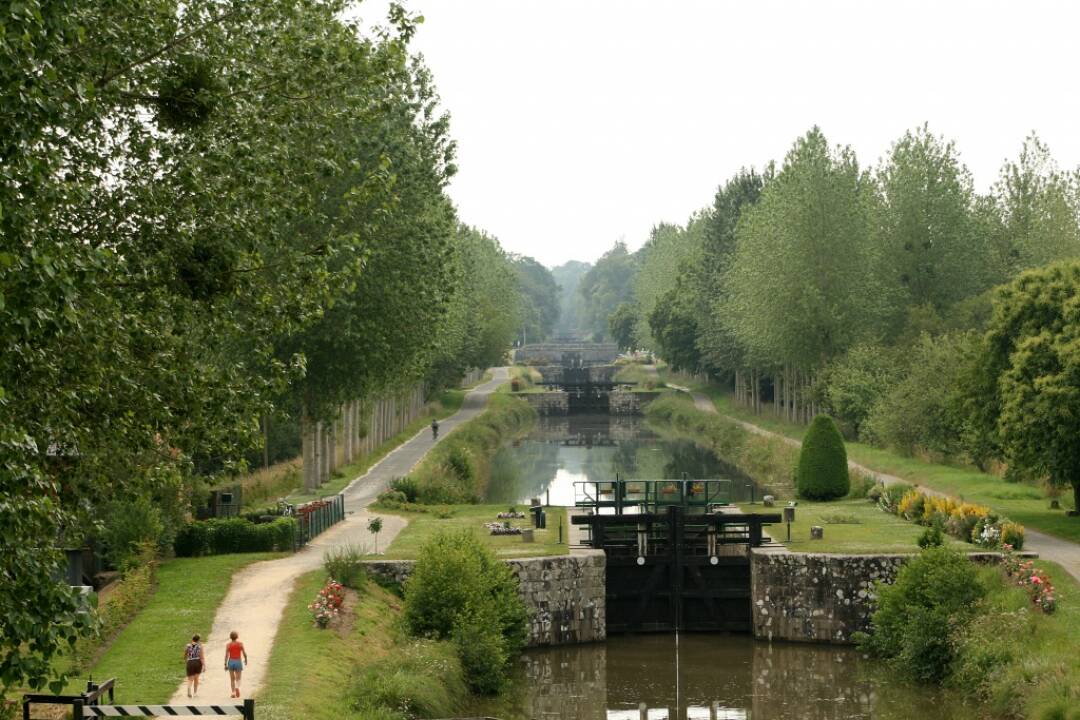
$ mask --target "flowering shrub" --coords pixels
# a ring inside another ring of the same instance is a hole
[[[331,578],[320,591],[313,603],[307,607],[312,614],[314,622],[321,628],[327,627],[332,619],[339,614],[344,602],[344,590],[342,585]]]
[[[1023,526],[991,513],[988,507],[962,502],[950,497],[925,494],[916,488],[906,487],[898,499],[896,486],[887,489],[878,500],[879,508],[926,526],[939,528],[952,537],[987,548],[995,548],[1007,542],[1017,549],[1022,547],[1024,540]]]
[[[1044,571],[1035,567],[1033,561],[1024,561],[1015,554],[1014,549],[1010,544],[1006,543],[1002,545],[1002,566],[1007,575],[1026,590],[1033,604],[1046,614],[1052,613],[1056,608],[1056,602],[1053,585]]]

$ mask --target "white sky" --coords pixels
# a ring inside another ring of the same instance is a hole
[[[797,136],[818,123],[832,143],[852,144],[863,164],[874,164],[905,130],[929,121],[931,130],[956,141],[980,191],[991,186],[1004,159],[1016,157],[1024,136],[1035,129],[1065,169],[1080,165],[1080,43],[1080,5],[1063,2],[858,1],[550,0],[408,0],[405,7],[426,17],[413,43],[431,68],[459,146],[459,172],[449,189],[463,220],[497,235],[505,248],[553,265],[572,259],[594,261],[619,238],[638,248],[658,221],[684,222],[692,212],[709,204],[717,186],[743,165],[763,166],[769,159],[781,160]],[[385,17],[386,0],[370,0],[359,7],[365,21]]]

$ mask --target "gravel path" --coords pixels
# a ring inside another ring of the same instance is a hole
[[[372,536],[367,531],[368,520],[376,515],[366,509],[392,479],[407,474],[435,444],[429,428],[425,428],[350,483],[344,491],[346,519],[325,532],[301,551],[285,558],[252,564],[234,576],[225,599],[219,607],[209,634],[203,633],[206,670],[201,679],[197,704],[230,704],[228,675],[224,670],[224,650],[230,631],[237,630],[248,654],[249,662],[242,676],[242,697],[252,697],[261,690],[276,632],[295,580],[303,574],[321,567],[324,553],[330,548],[347,544],[372,547]],[[491,393],[509,377],[507,368],[497,368],[492,379],[468,392],[461,408],[456,414],[440,422],[440,440],[456,427],[482,412]],[[383,520],[383,528],[378,537],[380,548],[387,548],[407,522],[394,515],[379,515]],[[172,704],[188,704],[185,680],[171,699]],[[183,646],[190,638],[176,638],[178,664]]]
[[[1027,527],[1025,531],[1025,540],[1024,549],[1037,552],[1041,558],[1058,563],[1071,575],[1080,582],[1080,544],[1067,540],[1044,534]],[[801,447],[801,443],[797,440],[730,416],[724,415],[726,419],[755,434],[776,438],[795,447]],[[886,485],[911,482],[897,476],[879,472],[858,463],[849,460],[848,465],[852,469],[865,474]],[[714,414],[719,413],[712,400],[706,395],[688,388],[668,383],[668,387],[687,393],[691,396],[697,409]],[[946,496],[946,494],[921,485],[920,489],[931,495]]]

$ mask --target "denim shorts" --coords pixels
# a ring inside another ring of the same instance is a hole
[[[243,662],[239,659],[229,659],[227,665],[227,669],[231,671],[243,671]]]

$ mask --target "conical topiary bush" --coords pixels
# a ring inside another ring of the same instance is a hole
[[[850,488],[850,482],[845,445],[840,432],[832,418],[826,415],[818,415],[813,420],[804,438],[799,458],[796,481],[796,486],[800,497],[816,500],[832,500],[847,495]]]

